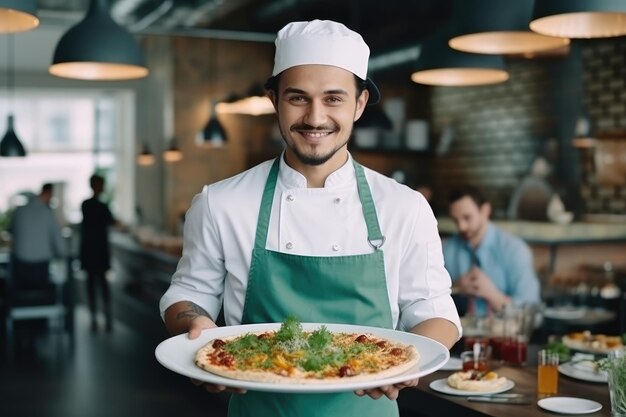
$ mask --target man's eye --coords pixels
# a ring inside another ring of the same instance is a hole
[[[326,98],[326,102],[332,104],[338,104],[342,102],[343,100],[339,97],[335,96],[331,96]]]
[[[306,102],[306,98],[303,96],[290,96],[288,100],[293,103],[301,103]]]

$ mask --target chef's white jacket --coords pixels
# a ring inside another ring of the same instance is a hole
[[[161,315],[172,304],[184,300],[196,303],[216,319],[223,301],[226,325],[238,325],[241,321],[262,193],[273,161],[267,161],[236,176],[204,187],[201,193],[195,196],[185,218],[183,253],[169,288],[160,301]],[[375,204],[381,230],[386,239],[383,247],[387,290],[394,328],[408,330],[424,320],[435,317],[445,318],[455,324],[461,333],[461,326],[456,308],[450,296],[451,279],[445,268],[436,220],[428,203],[421,194],[365,167],[365,172]],[[274,196],[266,248],[270,250],[298,255],[317,256],[341,256],[371,253],[373,249],[368,242],[367,231],[357,190],[355,171],[351,159],[326,179],[324,188],[308,188],[305,177],[287,165],[282,157]]]

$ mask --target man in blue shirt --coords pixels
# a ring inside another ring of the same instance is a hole
[[[453,290],[456,294],[457,307],[460,314],[473,314],[480,317],[502,310],[508,304],[520,305],[526,303],[540,303],[540,285],[534,269],[532,253],[527,244],[520,238],[503,231],[490,221],[491,205],[477,188],[472,186],[464,186],[452,191],[449,198],[449,214],[456,225],[459,232],[445,241],[443,250],[446,268],[450,274],[453,282]]]

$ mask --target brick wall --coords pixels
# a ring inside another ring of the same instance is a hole
[[[581,187],[585,212],[589,214],[599,214],[626,215],[626,161],[626,37],[592,42],[587,42],[582,45],[582,50],[584,73],[584,103],[591,126],[591,133],[597,140],[595,147],[581,149],[582,170]]]
[[[494,217],[504,217],[513,188],[527,172],[534,157],[550,148],[549,142],[553,138],[557,144],[557,153],[551,161],[556,169],[555,183],[574,186],[569,192],[572,209],[581,216],[587,214],[626,214],[626,176],[609,184],[598,178],[598,168],[605,168],[606,159],[598,158],[598,152],[606,142],[601,139],[597,148],[575,150],[570,142],[574,137],[576,117],[587,115],[591,126],[591,134],[601,138],[606,136],[622,145],[609,144],[623,149],[626,139],[626,38],[587,41],[576,44],[573,52],[566,58],[509,61],[507,65],[510,75],[510,80],[500,85],[461,88],[438,87],[431,90],[431,121],[434,132],[441,132],[447,124],[455,128],[455,139],[447,153],[434,159],[430,176],[436,191],[434,205],[445,211],[447,191],[457,183],[470,182],[482,185],[494,207]],[[623,151],[611,151],[618,172],[623,172],[626,159]]]
[[[534,158],[550,137],[553,124],[550,93],[550,77],[545,67],[536,61],[514,61],[509,63],[510,79],[504,83],[490,86],[468,87],[438,87],[431,90],[432,127],[434,132],[441,132],[450,124],[454,130],[454,138],[447,152],[434,158],[431,178],[435,192],[434,205],[441,211],[445,211],[447,194],[450,188],[461,183],[472,183],[481,185],[492,203],[495,217],[503,217],[511,194],[518,181],[527,173]]]

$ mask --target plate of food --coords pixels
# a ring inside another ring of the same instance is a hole
[[[563,344],[570,348],[578,351],[603,354],[608,354],[609,351],[622,348],[624,346],[623,341],[621,336],[601,334],[594,334],[589,331],[584,331],[580,332],[572,332],[562,337]]]
[[[449,360],[449,351],[445,346],[429,338],[405,332],[373,327],[341,324],[301,323],[291,318],[281,323],[254,324],[223,327],[205,330],[197,339],[190,340],[186,334],[175,336],[160,343],[155,350],[156,360],[165,367],[179,374],[205,382],[237,388],[268,392],[317,393],[350,391],[373,388],[418,378],[436,371]]]
[[[451,374],[448,378],[444,378],[432,381],[429,386],[433,390],[442,393],[451,395],[466,396],[489,395],[501,393],[511,389],[516,385],[513,381],[505,377],[500,376],[494,371],[481,372],[473,371],[462,371]]]
[[[606,383],[608,382],[608,376],[606,372],[599,370],[596,362],[591,359],[587,359],[575,360],[573,357],[573,360],[559,365],[557,370],[562,374],[572,378],[589,382]]]
[[[547,318],[559,320],[575,320],[584,317],[588,310],[584,307],[576,306],[559,306],[557,307],[550,307],[546,308],[543,312],[543,316]]]

